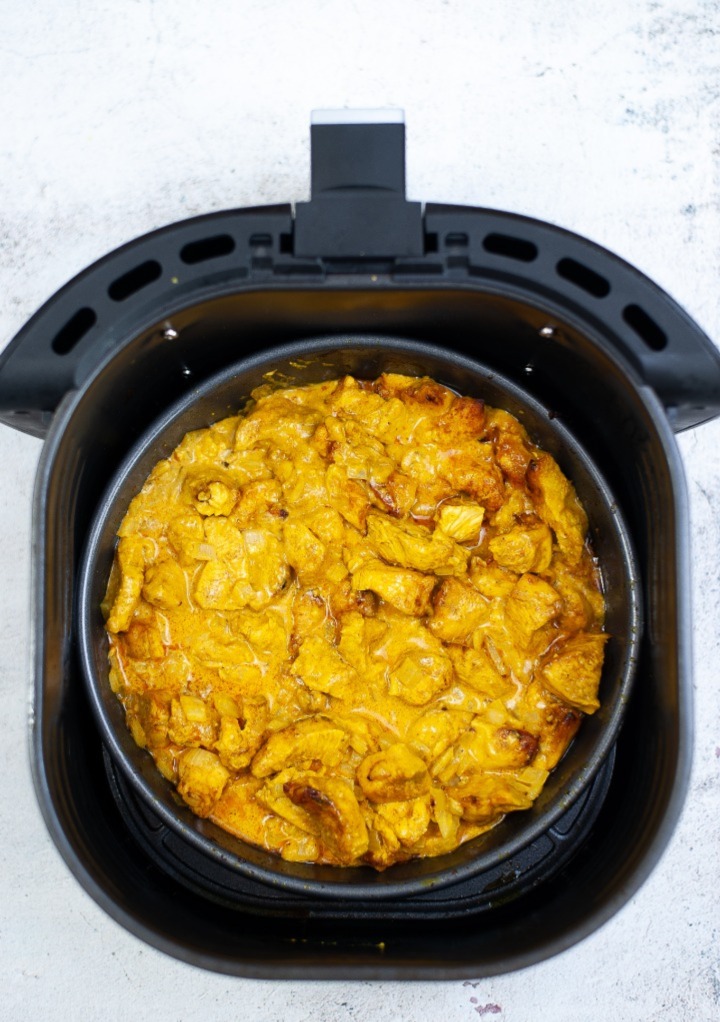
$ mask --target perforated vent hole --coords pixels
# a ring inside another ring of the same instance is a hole
[[[537,258],[538,250],[535,244],[527,240],[504,234],[492,233],[483,238],[483,247],[488,253],[499,255],[519,261],[528,263],[533,261]]]
[[[111,299],[118,302],[123,301],[158,279],[162,273],[162,266],[155,260],[148,260],[132,269],[111,283],[108,288],[108,293]]]
[[[563,258],[556,264],[556,271],[560,277],[569,281],[589,294],[598,298],[604,298],[611,292],[610,284],[607,279],[585,265],[570,258]]]
[[[624,308],[622,314],[625,321],[649,348],[656,351],[661,351],[667,346],[668,340],[667,336],[660,326],[639,305],[631,304]]]
[[[180,259],[188,265],[192,265],[231,254],[235,248],[235,242],[231,235],[221,234],[187,243],[180,251]]]
[[[59,355],[64,355],[71,352],[97,321],[97,316],[94,310],[88,307],[83,307],[77,311],[57,333],[51,343],[52,350]]]

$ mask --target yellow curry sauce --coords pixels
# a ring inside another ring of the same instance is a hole
[[[587,713],[595,712],[605,640],[599,575],[586,539],[587,519],[573,488],[550,455],[535,447],[516,417],[454,393],[431,380],[386,374],[370,384],[350,377],[303,387],[256,390],[246,412],[187,435],[170,457],[157,464],[122,522],[104,609],[110,641],[110,679],[133,735],[195,813],[288,860],[383,868],[409,858],[442,854],[496,825],[506,813],[530,807]]]

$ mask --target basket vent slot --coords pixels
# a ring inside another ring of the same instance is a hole
[[[651,349],[655,351],[661,351],[667,346],[668,340],[667,335],[657,323],[639,306],[635,304],[630,304],[623,309],[622,315],[624,320],[634,331],[641,340]]]
[[[180,251],[180,258],[185,264],[192,265],[231,254],[236,247],[234,238],[227,234],[220,234],[187,243]]]
[[[82,307],[73,315],[54,337],[51,343],[52,350],[59,355],[65,355],[72,351],[97,321],[97,316],[94,310],[89,307]]]
[[[502,256],[526,263],[532,262],[537,258],[538,252],[537,246],[528,240],[500,233],[490,233],[483,240],[483,248],[489,253]]]
[[[556,271],[560,277],[572,283],[594,297],[603,298],[609,294],[611,289],[609,281],[603,276],[576,260],[567,257],[560,260],[556,266]]]
[[[158,279],[162,273],[162,266],[155,260],[148,260],[125,273],[110,284],[108,288],[108,293],[111,299],[118,302],[123,301]]]

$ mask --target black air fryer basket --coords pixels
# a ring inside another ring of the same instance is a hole
[[[537,962],[578,941],[618,910],[645,880],[669,839],[685,797],[692,746],[688,529],[683,472],[672,432],[698,425],[720,414],[720,354],[693,321],[659,288],[627,264],[585,239],[529,218],[478,208],[409,203],[404,196],[404,126],[398,122],[345,124],[326,116],[312,126],[312,196],[309,203],[240,209],[183,221],[132,242],[87,269],[47,302],[0,356],[0,420],[46,439],[37,478],[34,515],[35,682],[32,746],[36,792],[51,835],[82,886],[116,919],[149,943],[193,964],[237,975],[310,978],[455,978],[499,973]],[[231,854],[210,856],[167,822],[159,804],[140,795],[102,741],[83,683],[78,646],[78,578],[86,540],[108,484],[137,442],[173,404],[240,359],[295,340],[326,338],[329,350],[361,348],[371,336],[395,345],[427,343],[477,362],[532,394],[550,420],[561,422],[602,474],[624,516],[637,557],[644,623],[633,687],[618,739],[581,795],[530,842],[482,871],[424,891],[367,901],[268,883],[233,869]]]

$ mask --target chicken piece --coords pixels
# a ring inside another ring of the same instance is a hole
[[[234,772],[246,769],[250,764],[265,738],[266,732],[264,713],[258,713],[249,706],[248,719],[242,720],[230,715],[221,715],[218,737],[213,746],[224,766]]]
[[[178,758],[178,773],[179,781],[177,787],[178,792],[195,814],[203,818],[209,816],[221,796],[230,776],[229,772],[222,764],[217,755],[203,748],[190,748],[183,751]]]
[[[327,495],[327,503],[347,521],[364,533],[370,503],[367,492],[359,482],[348,478],[346,471],[342,467],[331,465],[326,469],[325,480]]]
[[[246,546],[244,540],[244,533],[225,517],[210,517],[205,520],[203,531],[208,546],[212,548],[214,557],[224,561],[243,560],[247,555]]]
[[[601,677],[605,644],[608,638],[607,634],[597,633],[581,633],[570,638],[557,652],[553,652],[550,658],[541,669],[540,676],[544,687],[563,702],[587,714],[592,714],[599,708],[598,691]]]
[[[384,399],[398,398],[407,406],[417,405],[424,410],[439,412],[449,409],[455,399],[455,395],[447,388],[427,377],[419,378],[401,374],[389,373],[383,373],[374,383],[374,390]]]
[[[367,620],[360,611],[351,611],[343,616],[340,629],[340,637],[338,643],[338,650],[345,661],[352,665],[359,674],[367,680],[371,680],[371,674],[382,674],[384,667],[371,658],[371,636],[366,625]],[[380,623],[382,634],[385,630],[385,623]]]
[[[479,557],[471,557],[469,573],[471,582],[480,593],[489,599],[506,598],[513,589],[518,580],[518,575],[514,572],[504,568],[492,561],[488,562]]]
[[[505,609],[510,628],[514,637],[522,648],[528,649],[536,632],[558,615],[562,605],[558,592],[548,583],[534,574],[523,574],[515,585],[507,599]]]
[[[430,597],[436,582],[435,577],[410,569],[389,566],[379,559],[365,561],[352,576],[352,587],[354,591],[372,590],[382,599],[403,613],[414,616],[421,616],[429,612],[430,606]]]
[[[450,660],[444,655],[438,655],[430,652],[414,651],[405,656],[390,673],[388,688],[389,694],[396,696],[412,706],[423,706],[441,692],[448,688],[452,680],[452,666]]]
[[[577,564],[583,553],[588,524],[586,515],[572,485],[562,472],[553,458],[546,452],[535,457],[528,470],[527,479],[529,488],[539,515],[554,532],[560,550],[571,564]]]
[[[167,559],[148,566],[144,576],[145,581],[142,590],[142,596],[145,601],[162,610],[171,610],[179,607],[187,602],[187,581],[184,571],[174,559]]]
[[[416,482],[416,499],[411,510],[414,516],[431,518],[441,503],[458,495],[451,482],[440,470],[447,453],[435,445],[396,444],[388,444],[388,453],[399,463],[401,471]]]
[[[382,483],[374,478],[370,481],[370,498],[377,507],[394,517],[399,518],[409,514],[415,503],[418,487],[416,481],[404,473],[394,469]]]
[[[446,689],[452,680],[452,666],[442,645],[420,620],[397,613],[388,607],[383,613],[389,626],[374,654],[389,668],[388,692],[413,706],[423,706],[439,693]]]
[[[539,741],[537,736],[525,730],[506,725],[498,726],[476,716],[470,729],[463,733],[455,746],[453,758],[438,776],[446,783],[455,777],[462,777],[473,774],[480,770],[518,769],[530,765],[533,761],[538,749]]]
[[[140,596],[144,578],[145,565],[152,552],[152,542],[137,536],[126,536],[119,540],[116,552],[116,558],[120,576],[120,583],[105,626],[111,634],[127,631]]]
[[[154,690],[144,694],[131,693],[125,703],[127,721],[136,742],[140,747],[153,749],[168,744],[168,728],[170,717],[170,709],[171,693],[166,690]]]
[[[274,512],[280,512],[283,497],[281,485],[276,479],[261,479],[246,484],[241,489],[231,513],[234,524],[240,529],[245,529],[254,524],[260,524],[263,515],[269,511]]]
[[[470,584],[453,577],[444,579],[433,598],[434,614],[427,624],[432,633],[444,642],[466,644],[475,630],[487,617],[490,609],[490,603]]]
[[[344,660],[336,648],[320,636],[310,635],[302,642],[299,653],[290,669],[291,674],[301,680],[307,688],[341,698],[362,682],[356,670]]]
[[[517,486],[522,486],[525,480],[525,476],[534,452],[526,431],[517,419],[502,409],[492,409],[487,412],[485,436],[492,441],[496,459],[505,477]]]
[[[284,585],[288,578],[288,566],[282,545],[275,536],[263,529],[251,529],[241,532],[225,520],[217,520],[211,529],[206,523],[206,533],[220,559],[206,562],[195,583],[195,599],[202,608],[224,611],[240,610],[246,606],[258,610],[268,605],[274,596]]]
[[[488,523],[493,530],[493,534],[506,533],[517,527],[520,523],[524,525],[529,522],[536,524],[541,521],[535,512],[535,508],[532,500],[525,488],[519,488],[508,485],[505,489],[505,498],[502,506],[489,516]]]
[[[221,797],[214,807],[209,818],[222,828],[242,839],[257,842],[258,835],[263,835],[265,845],[268,849],[279,852],[285,860],[303,862],[316,861],[320,853],[317,839],[288,821],[268,813],[267,809],[255,796],[263,783],[251,777],[238,779],[228,784]]]
[[[416,431],[416,441],[434,443],[447,448],[453,448],[459,444],[481,438],[485,427],[485,406],[483,401],[469,397],[457,397],[451,394],[451,402],[447,401],[447,390],[441,399],[445,409],[440,414],[432,417]],[[412,387],[404,395],[412,393]]]
[[[387,749],[367,756],[357,768],[357,780],[366,798],[375,803],[398,802],[418,798],[430,791],[430,776],[425,763],[409,746],[398,742]]]
[[[237,491],[229,486],[224,482],[217,480],[211,480],[196,490],[193,502],[196,509],[202,516],[226,516],[232,512],[237,498]]]
[[[412,724],[407,733],[407,741],[411,748],[427,761],[431,763],[445,752],[471,724],[473,717],[472,713],[455,711],[445,707],[429,709]]]
[[[202,462],[211,462],[220,461],[225,458],[232,449],[234,436],[237,425],[237,415],[220,420],[208,427],[195,430],[186,434],[174,452],[173,459],[182,465],[189,464],[193,465]]]
[[[551,771],[560,760],[568,748],[580,725],[583,715],[581,711],[569,707],[549,693],[543,686],[540,680],[535,679],[526,689],[515,710],[524,727],[537,732],[540,738],[538,750],[533,763],[537,767]]]
[[[162,661],[165,655],[165,648],[161,636],[155,623],[140,620],[134,618],[128,629],[122,636],[122,647],[126,656],[134,660],[149,661]]]
[[[237,430],[235,438],[236,452],[238,451],[238,441],[243,449],[239,453],[249,452],[264,441],[270,441],[292,458],[299,447],[304,447],[323,418],[322,412],[312,407],[304,406],[292,398],[289,391],[282,392],[276,391],[256,403],[252,413],[253,420],[258,424],[253,427],[252,442],[248,444],[249,436]],[[230,458],[229,461],[234,465],[234,459]]]
[[[317,837],[321,845],[330,855],[330,860],[340,865],[351,865],[361,858],[368,849],[367,828],[351,785],[344,780],[291,769],[278,774],[258,792],[258,797],[272,810]]]
[[[438,464],[438,471],[441,477],[449,482],[456,491],[467,495],[489,510],[494,510],[500,507],[504,499],[504,483],[502,474],[495,461],[491,445],[474,441],[468,441],[453,445],[452,449],[444,453]]]
[[[271,607],[261,611],[253,611],[246,608],[235,615],[233,623],[233,630],[243,636],[257,652],[263,655],[263,659],[282,658],[287,657],[289,640],[288,633],[289,623],[286,619],[283,606]]]
[[[323,544],[332,549],[336,549],[343,544],[345,533],[345,526],[342,516],[334,508],[322,506],[309,511],[304,514],[303,519],[309,528]]]
[[[218,736],[219,716],[216,710],[199,697],[191,694],[184,694],[171,700],[170,717],[167,731],[170,741],[179,746],[212,748]]]
[[[391,564],[424,572],[442,575],[464,574],[469,553],[437,527],[432,533],[425,527],[409,522],[397,522],[372,511],[367,518],[367,530],[368,544],[378,555]]]
[[[387,481],[396,468],[395,462],[387,456],[384,445],[380,441],[373,437],[357,422],[349,419],[345,424],[343,440],[331,441],[330,450],[333,462],[344,469],[349,479],[365,480],[372,485],[381,485]]]
[[[190,566],[194,561],[211,559],[213,555],[207,556],[203,519],[196,511],[189,511],[174,516],[170,521],[167,527],[167,538],[181,565]]]
[[[338,622],[348,613],[360,612],[363,616],[372,617],[377,613],[379,602],[377,595],[372,590],[366,589],[355,590],[352,585],[352,581],[345,569],[345,574],[336,584],[323,587],[327,593],[327,598],[331,616]],[[338,565],[337,569],[338,575],[345,566]],[[328,576],[335,573],[331,571]]]
[[[530,766],[518,771],[505,773],[501,772],[483,772],[476,774],[461,784],[448,788],[448,796],[461,807],[463,819],[473,822],[488,822],[511,811],[529,808],[540,793],[548,775],[547,771]]]
[[[336,625],[329,614],[326,602],[322,597],[312,590],[302,590],[295,593],[292,605],[292,627],[289,642],[289,648],[292,655],[296,655],[306,637],[313,636],[320,637],[329,642],[334,640],[336,629]]]
[[[319,571],[323,564],[326,552],[324,544],[320,541],[306,525],[299,521],[289,519],[284,523],[283,537],[285,552],[289,563],[301,578],[314,575]]]
[[[475,502],[458,500],[445,503],[441,506],[436,516],[437,522],[444,533],[459,543],[469,543],[474,544],[478,542],[485,512],[485,508]]]
[[[376,823],[382,821],[393,833],[398,838],[400,845],[407,847],[414,845],[426,832],[431,820],[430,798],[426,796],[405,801],[385,802],[376,806]]]
[[[348,736],[345,731],[335,726],[328,719],[309,718],[271,735],[252,761],[251,770],[255,777],[263,778],[288,767],[297,767],[308,770],[314,761],[324,768],[338,766],[348,745]]]
[[[501,566],[519,574],[530,572],[543,572],[549,567],[553,552],[553,539],[551,531],[547,525],[541,523],[536,526],[527,528],[517,527],[504,534],[495,537],[488,542],[489,549],[497,563]]]
[[[577,566],[571,566],[561,563],[554,565],[555,572],[554,585],[562,598],[563,604],[559,625],[562,630],[568,633],[589,630],[595,626],[601,627],[604,621],[605,603],[601,588],[599,575],[592,563],[582,563]]]
[[[305,515],[312,509],[328,502],[328,494],[326,484],[326,464],[318,459],[317,464],[310,464],[297,457],[293,462],[275,459],[273,450],[267,456],[275,473],[282,482],[283,501],[287,509],[292,508],[296,515]]]
[[[511,679],[499,671],[483,645],[479,648],[451,646],[448,651],[455,673],[461,682],[490,700],[507,698],[515,692],[516,686]]]

